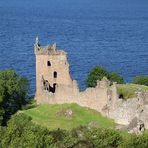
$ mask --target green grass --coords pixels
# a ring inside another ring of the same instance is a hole
[[[114,121],[105,117],[104,117],[98,112],[94,110],[86,108],[87,107],[80,107],[79,105],[75,104],[65,104],[57,105],[59,104],[51,105],[47,104],[45,105],[41,105],[31,109],[25,110],[23,112],[28,115],[32,117],[34,123],[41,125],[50,129],[56,129],[58,128],[70,130],[73,128],[75,128],[81,125],[86,125],[90,123],[90,122],[94,122],[98,123],[100,127],[114,127],[115,125]],[[65,112],[67,109],[71,109],[73,113],[74,114],[70,117],[65,116]]]
[[[148,92],[148,86],[133,84],[118,84],[117,87],[118,93],[119,95],[122,94],[124,99],[126,99],[133,98],[137,96],[136,93],[138,91]]]

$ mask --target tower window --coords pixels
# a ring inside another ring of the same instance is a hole
[[[57,73],[58,72],[54,71],[54,78],[57,78]]]
[[[47,61],[47,66],[51,66],[51,62],[49,61]]]

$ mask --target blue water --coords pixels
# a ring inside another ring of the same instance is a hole
[[[68,55],[72,77],[78,81],[81,88],[85,88],[85,80],[90,69],[96,65],[104,66],[110,71],[115,71],[121,74],[127,82],[130,82],[132,78],[137,75],[148,75],[148,0],[71,0],[0,0],[0,70],[10,68],[14,68],[22,75],[26,76],[30,80],[32,92],[35,93],[35,59],[33,47],[35,40],[35,38],[38,34],[41,45],[45,45],[49,43],[56,42],[59,48],[65,49]]]

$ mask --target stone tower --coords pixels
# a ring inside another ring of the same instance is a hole
[[[67,57],[66,53],[62,50],[58,50],[56,46],[56,44],[48,45],[50,46],[41,47],[39,43],[38,38],[36,38],[36,42],[34,46],[35,53],[36,57],[36,97],[37,103],[41,103],[43,102],[43,98],[45,98],[45,94],[49,93],[48,94],[48,96],[52,96],[56,92],[56,88],[60,85],[67,86],[72,85],[72,81],[71,77],[69,73],[69,65],[67,61]]]

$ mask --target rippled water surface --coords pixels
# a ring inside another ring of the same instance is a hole
[[[68,54],[68,59],[70,64],[70,68],[73,79],[78,80],[79,84],[82,89],[85,88],[85,80],[88,73],[91,68],[96,65],[104,66],[110,71],[116,71],[122,75],[128,83],[131,80],[133,76],[140,75],[144,75],[148,74],[148,0],[71,0],[12,0],[14,1],[6,0],[0,0],[0,70],[10,68],[14,68],[21,74],[28,77],[31,83],[32,92],[35,93],[35,59],[33,47],[35,40],[35,38],[38,34],[41,45],[44,45],[49,43],[56,42],[59,48],[65,49]]]

